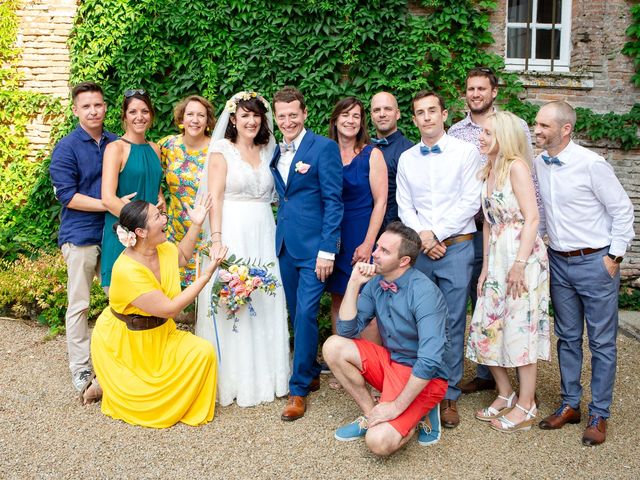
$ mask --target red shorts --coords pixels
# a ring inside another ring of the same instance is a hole
[[[363,339],[354,339],[360,355],[363,370],[360,372],[368,383],[381,392],[380,402],[393,402],[405,387],[412,372],[412,367],[406,366],[391,360],[389,351],[383,347]],[[430,381],[403,413],[389,422],[403,437],[416,427],[420,420],[441,401],[443,400],[448,386],[448,381],[438,378],[429,380]]]

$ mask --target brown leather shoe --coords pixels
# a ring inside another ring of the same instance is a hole
[[[590,415],[587,426],[583,434],[582,441],[583,445],[588,446],[595,446],[603,443],[606,438],[606,421],[603,417]]]
[[[461,384],[458,386],[463,394],[467,394],[485,390],[495,390],[496,386],[494,379],[486,379],[475,377],[470,381],[464,384]]]
[[[288,398],[287,404],[284,409],[280,418],[284,421],[294,421],[304,416],[306,409],[306,397],[290,395]]]
[[[442,425],[447,428],[454,428],[459,425],[460,421],[459,415],[457,409],[457,401],[445,399],[441,401],[440,406],[440,417]]]
[[[320,388],[320,376],[318,376],[313,379],[309,385],[309,391],[312,392],[318,391]]]
[[[539,427],[546,430],[562,428],[566,423],[575,424],[580,423],[581,419],[581,413],[579,409],[575,409],[566,404],[562,404],[553,414],[546,417],[539,423]]]

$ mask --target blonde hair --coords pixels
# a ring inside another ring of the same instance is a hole
[[[498,111],[491,115],[488,120],[491,124],[486,127],[493,133],[490,151],[497,143],[498,147],[498,151],[494,164],[488,161],[479,173],[479,178],[486,181],[493,167],[496,180],[495,187],[499,189],[503,186],[509,173],[512,162],[518,159],[522,159],[528,166],[531,169],[530,149],[527,143],[527,138],[523,129],[522,122],[519,117],[509,112]]]

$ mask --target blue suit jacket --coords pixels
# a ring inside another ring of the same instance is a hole
[[[319,250],[337,253],[340,247],[340,226],[343,215],[342,190],[343,182],[342,163],[338,145],[333,141],[307,130],[292,160],[286,185],[276,167],[277,163],[280,158],[280,151],[277,147],[270,165],[279,199],[276,234],[276,254],[280,255],[284,243],[291,256],[298,259],[307,259],[316,258]],[[299,161],[311,166],[305,174],[295,171],[295,166]]]

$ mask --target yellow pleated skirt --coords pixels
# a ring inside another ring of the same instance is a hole
[[[155,428],[166,428],[180,422],[193,426],[203,425],[214,418],[216,387],[216,357],[212,344],[187,332],[178,330],[172,318],[157,328],[141,331],[129,331],[124,322],[114,317],[108,307],[98,319],[92,335],[91,352],[95,372],[104,393],[101,408],[103,413],[115,419],[119,419],[131,424]]]

